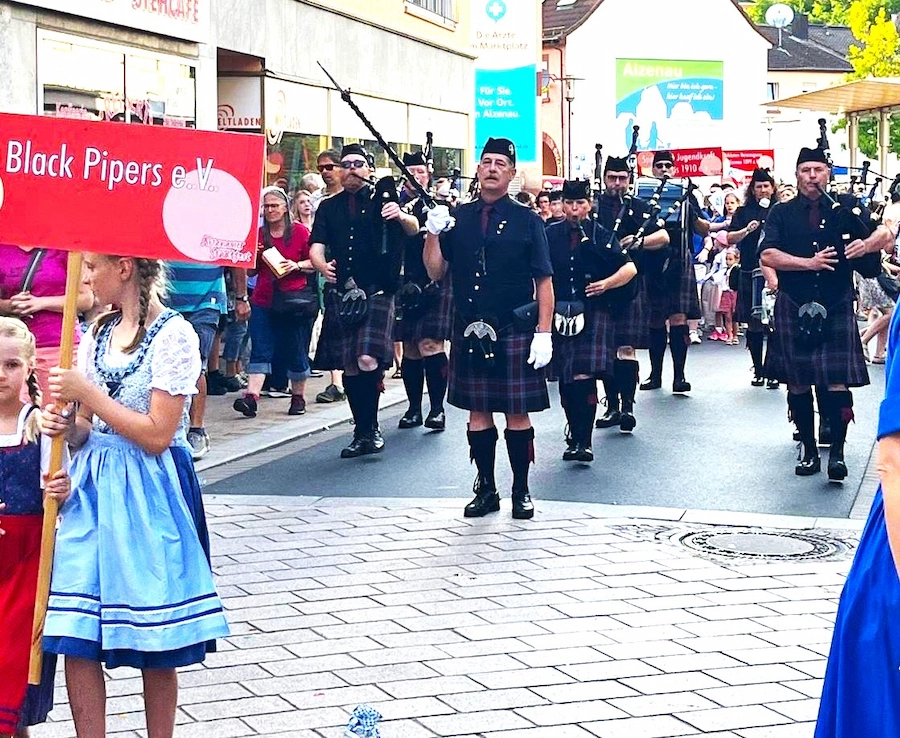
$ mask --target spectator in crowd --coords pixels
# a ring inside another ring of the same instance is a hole
[[[276,345],[283,347],[291,393],[288,415],[301,415],[306,413],[305,386],[310,373],[309,346],[312,324],[318,311],[318,291],[311,288],[313,266],[309,259],[309,230],[301,223],[293,223],[289,212],[290,201],[286,193],[278,188],[268,187],[263,190],[264,223],[260,230],[259,241],[261,251],[257,273],[257,282],[252,297],[252,310],[250,318],[251,352],[248,385],[243,395],[233,403],[233,408],[247,417],[256,417],[258,402],[266,375],[271,373]],[[302,311],[283,304],[284,296],[303,291],[315,295],[315,301]]]
[[[297,193],[294,198],[292,209],[292,215],[295,222],[301,223],[311,231],[314,217],[313,196],[311,192],[305,189],[301,189]]]
[[[546,225],[564,221],[565,217],[563,205],[562,190],[552,190],[549,194],[550,217],[544,221]]]
[[[515,197],[516,201],[537,212],[535,196],[528,192],[523,190],[516,194]]]
[[[723,250],[725,269],[717,272],[714,277],[719,289],[719,303],[716,316],[717,325],[723,325],[725,336],[722,342],[732,345],[739,345],[734,317],[737,300],[737,274],[734,268],[739,267],[737,248],[729,247]]]
[[[776,195],[778,202],[781,203],[791,200],[796,196],[796,188],[792,185],[784,183],[777,188]]]
[[[550,199],[550,192],[543,190],[537,194],[536,202],[538,209],[538,213],[545,223],[551,218]]]
[[[22,319],[36,338],[36,370],[38,382],[42,392],[46,397],[50,368],[59,365],[63,310],[65,299],[66,275],[69,252],[52,249],[34,249],[0,243],[0,314]],[[88,284],[80,284],[77,305],[79,312],[85,312],[93,308],[94,298]],[[76,327],[76,347],[80,336],[80,327]]]
[[[228,312],[220,321],[220,332],[210,359],[210,368],[207,378],[207,395],[222,394],[241,391],[246,385],[243,365],[248,355],[249,345],[248,321],[250,312],[249,293],[251,292],[244,271],[237,269],[225,269],[225,281]],[[218,347],[221,343],[221,358],[225,363],[224,372],[212,370],[212,359],[218,356]],[[243,290],[236,290],[236,283],[244,284]]]

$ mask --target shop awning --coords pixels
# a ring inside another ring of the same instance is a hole
[[[900,79],[892,78],[874,78],[854,81],[765,103],[767,108],[778,108],[782,107],[827,112],[835,114],[852,114],[875,113],[900,109]]]

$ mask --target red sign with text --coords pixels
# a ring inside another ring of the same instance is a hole
[[[0,240],[10,244],[252,268],[255,262],[260,195],[265,148],[263,136],[7,114],[0,114]]]
[[[697,178],[702,177],[718,177],[722,175],[723,156],[721,147],[711,147],[709,148],[681,149],[673,149],[669,150],[674,160],[675,170],[672,176]],[[641,175],[652,176],[652,164],[655,151],[646,151],[638,153],[638,168]]]
[[[754,150],[724,151],[724,166],[723,179],[732,181],[738,188],[750,183],[753,171],[758,168],[774,170],[774,149],[756,149]]]

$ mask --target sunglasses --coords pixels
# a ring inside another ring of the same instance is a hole
[[[653,166],[664,169],[670,169],[674,168],[674,164],[670,162],[659,162]]]
[[[332,171],[338,167],[339,165],[331,163],[333,164],[321,164],[317,166],[318,172],[328,172]]]
[[[341,168],[346,170],[353,169],[358,169],[368,165],[365,160],[350,160],[348,161],[342,161],[340,164]]]

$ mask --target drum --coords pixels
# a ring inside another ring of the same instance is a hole
[[[764,307],[763,304],[763,291],[766,285],[766,281],[761,268],[757,268],[751,271],[751,316],[759,321],[762,317]]]

